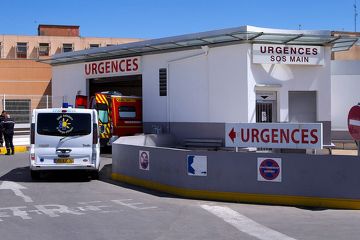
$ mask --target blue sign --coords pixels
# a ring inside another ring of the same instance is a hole
[[[207,176],[207,156],[192,155],[188,155],[187,158],[187,167],[188,175],[195,176]]]

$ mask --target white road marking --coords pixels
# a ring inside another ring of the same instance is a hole
[[[64,205],[54,204],[49,204],[45,205],[35,205],[35,209],[36,208],[43,213],[49,216],[50,217],[59,217],[61,213],[62,214],[70,214],[77,215],[81,215],[85,214],[75,210],[73,210],[68,207]]]
[[[27,189],[27,188],[17,183],[8,181],[3,181],[1,185],[0,186],[0,190],[4,190],[5,189],[13,191],[15,195],[21,197],[26,202],[33,202],[33,201],[30,197],[23,194],[21,190],[22,189]]]
[[[217,206],[201,205],[202,208],[211,213],[222,219],[226,222],[230,224],[240,231],[257,238],[263,240],[295,240],[295,239],[260,224],[241,214],[227,207]]]
[[[154,206],[146,207],[138,207],[135,205],[143,205],[143,203],[138,202],[132,203],[128,201],[132,201],[132,199],[124,199],[120,200],[113,200],[111,201],[120,205],[128,207],[132,209],[139,210],[144,210],[153,209],[158,208]]]
[[[31,220],[34,215],[38,216],[39,215],[53,218],[71,214],[71,215],[82,216],[93,213],[101,214],[118,213],[123,212],[123,209],[119,209],[119,205],[137,210],[144,210],[158,208],[154,206],[142,206],[144,207],[138,206],[144,204],[140,202],[132,202],[131,203],[132,199],[123,199],[121,200],[99,201],[78,202],[72,206],[69,206],[57,204],[31,205],[27,206],[20,206],[8,207],[0,208],[0,223],[10,218],[14,217],[19,218],[23,220]]]
[[[349,122],[350,125],[359,126],[360,126],[360,121],[358,120],[350,119]]]

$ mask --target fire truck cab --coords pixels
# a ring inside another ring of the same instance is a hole
[[[98,122],[100,138],[100,144],[102,147],[109,146],[118,138],[122,136],[127,136],[137,134],[143,132],[142,117],[142,98],[137,96],[124,96],[120,93],[115,91],[107,91],[105,92],[95,93],[95,96],[90,97],[89,103],[87,107],[92,109],[96,109],[98,113]],[[87,102],[79,95],[76,99],[76,107],[83,107]],[[84,103],[82,105],[78,103]]]

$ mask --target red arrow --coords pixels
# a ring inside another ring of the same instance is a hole
[[[233,127],[229,134],[229,136],[233,143],[234,143],[234,139],[236,138],[236,131],[235,133],[234,129]]]

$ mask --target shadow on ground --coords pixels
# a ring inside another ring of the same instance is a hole
[[[31,179],[29,167],[20,167],[12,170],[1,176],[0,177],[0,181],[23,182],[78,182],[88,182],[92,181],[91,176],[89,173],[82,171],[75,171],[73,170],[69,171],[65,170],[59,171],[47,171],[42,174],[40,180],[33,180]],[[128,189],[149,194],[160,197],[165,197],[172,198],[176,196],[165,193],[155,191],[132,185],[117,181],[111,179],[112,168],[112,164],[106,164],[101,168],[98,180],[109,184]]]

